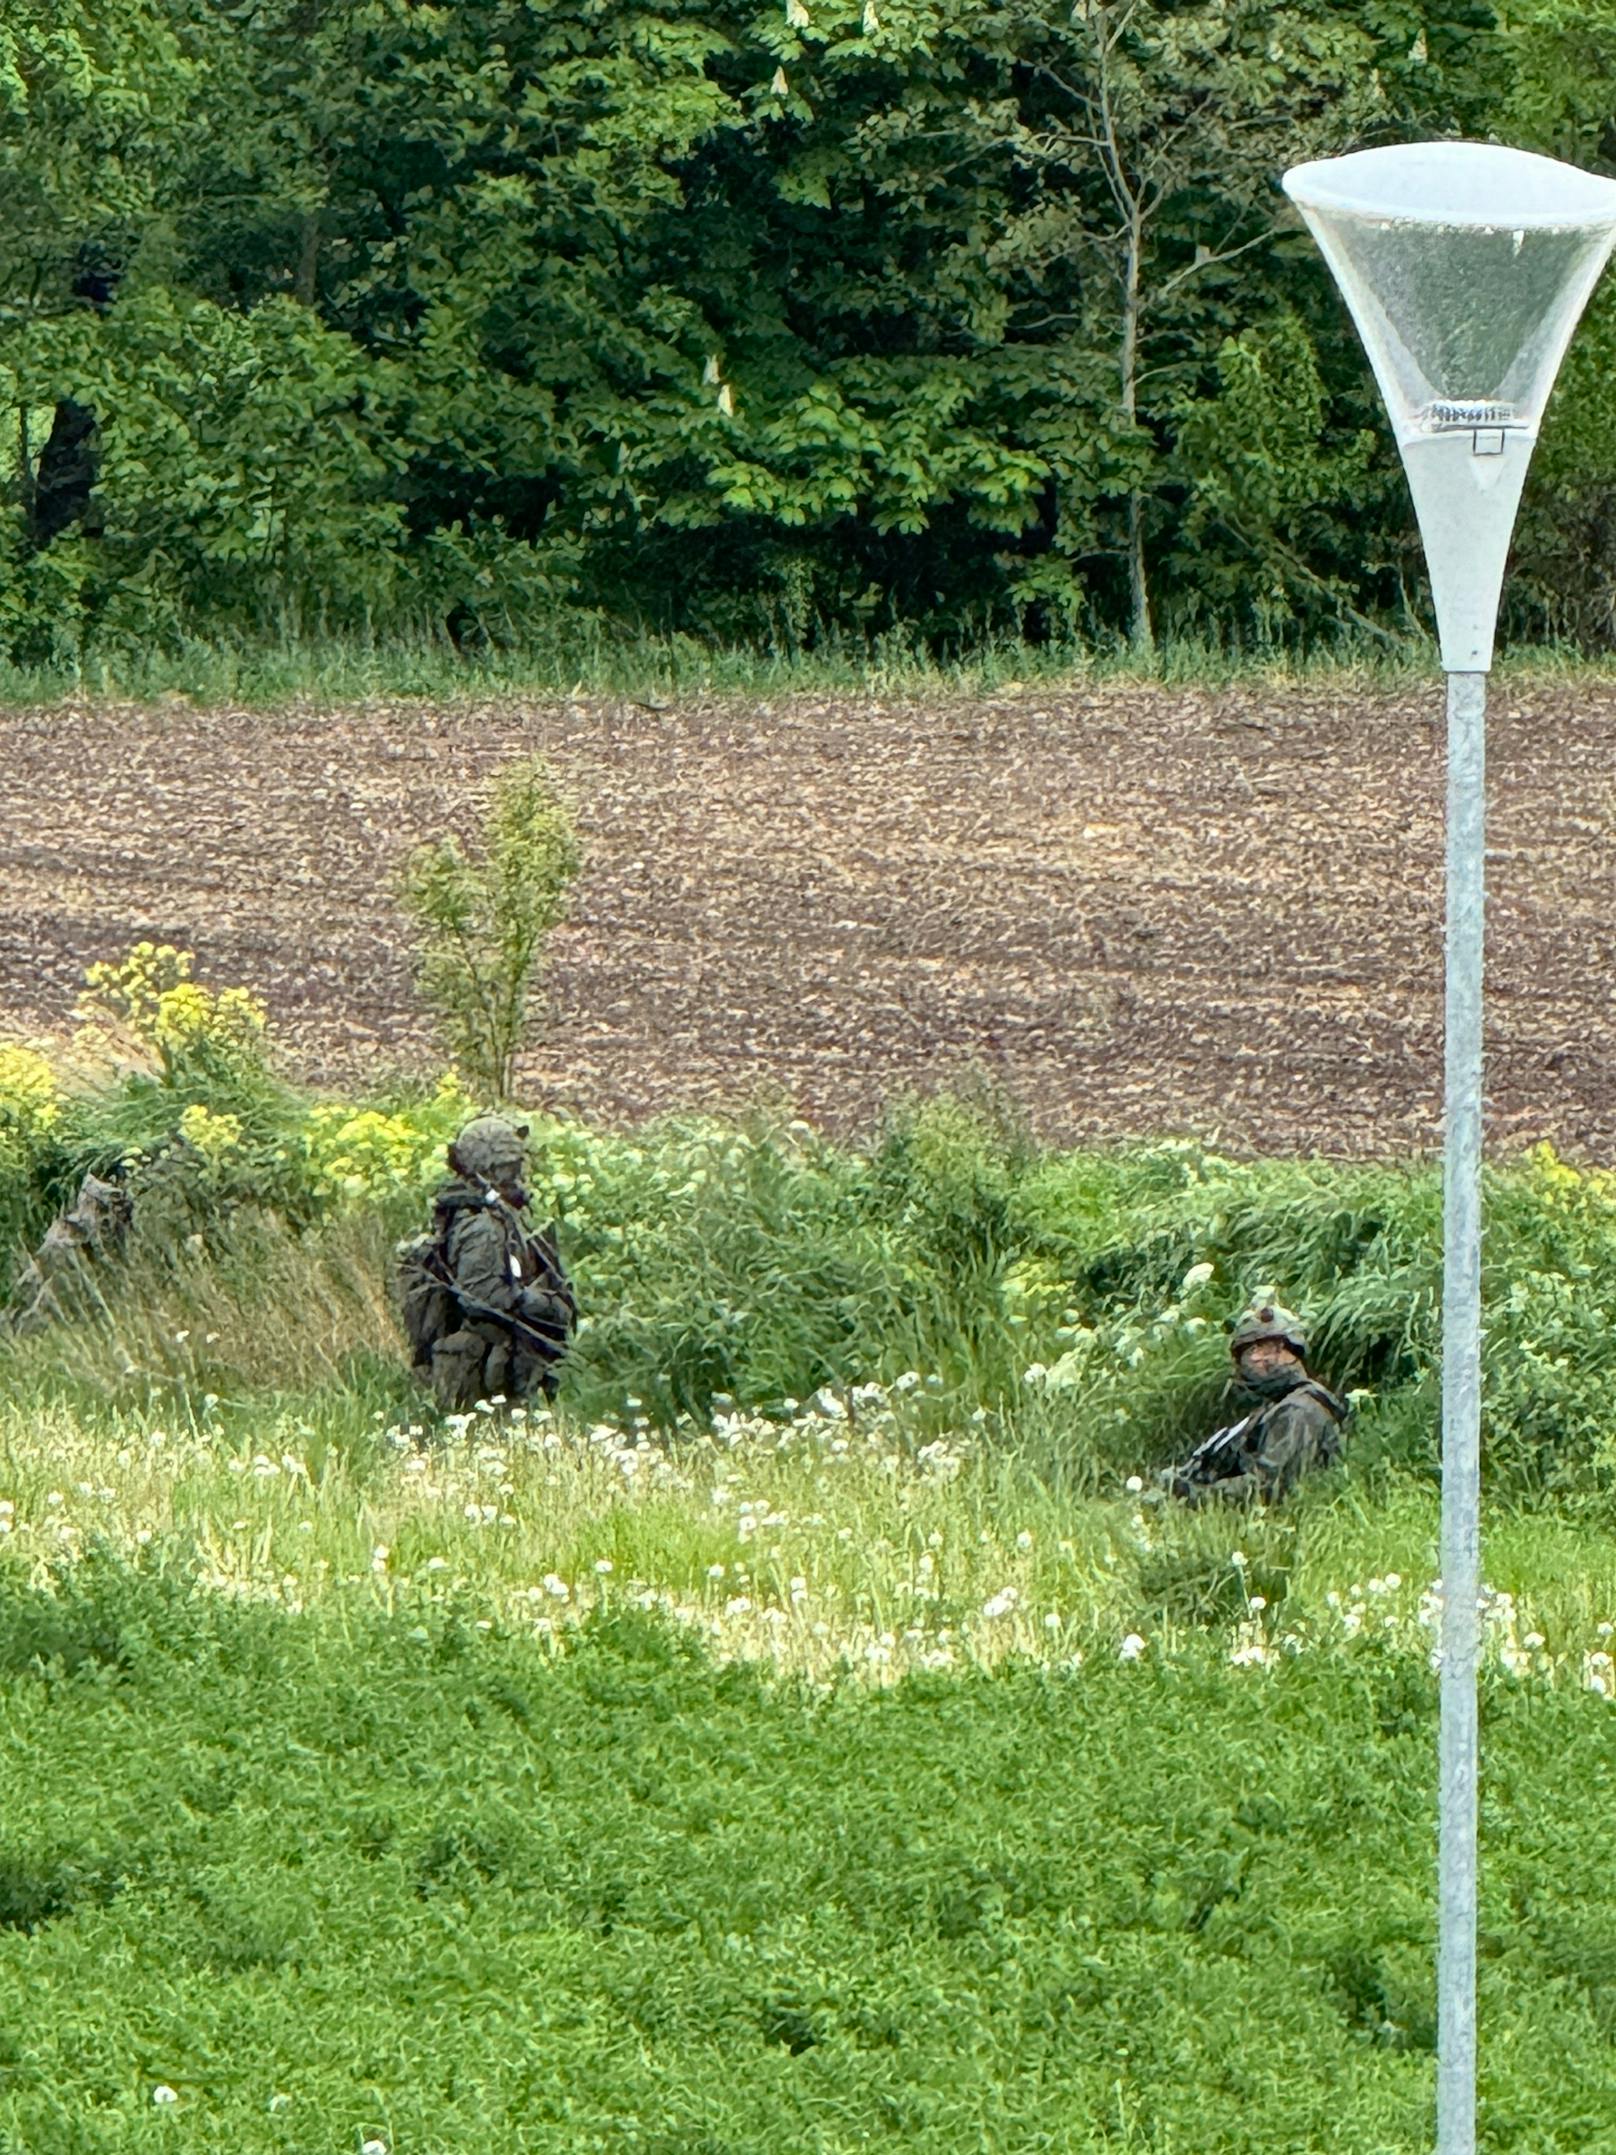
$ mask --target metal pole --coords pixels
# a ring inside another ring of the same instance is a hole
[[[1448,739],[1442,1448],[1439,1897],[1437,2155],[1475,2155],[1477,1798],[1478,1752],[1476,1676],[1480,1622],[1480,1356],[1482,977],[1484,896],[1484,673],[1449,673],[1447,680]]]

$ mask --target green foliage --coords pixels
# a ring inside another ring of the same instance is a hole
[[[1363,552],[1362,524],[1369,501],[1389,512],[1392,490],[1377,434],[1367,427],[1345,442],[1330,428],[1323,380],[1309,333],[1297,315],[1289,312],[1226,339],[1216,354],[1217,394],[1186,400],[1179,415],[1176,461],[1187,508],[1174,536],[1172,554],[1194,599],[1186,604],[1185,619],[1249,636],[1257,646],[1284,644],[1297,617],[1334,615],[1348,633],[1377,630],[1358,609],[1354,571],[1381,565]]]
[[[894,637],[944,655],[1008,632],[1099,649],[1144,626],[1226,647],[1288,649],[1410,630],[1422,569],[1395,455],[1340,302],[1274,186],[1285,163],[1379,138],[1500,135],[1600,163],[1608,154],[1609,9],[1408,0],[1165,0],[1075,8],[1065,0],[770,0],[463,4],[24,0],[0,29],[0,487],[0,649],[13,663],[71,669],[221,639],[407,638],[480,664],[508,651],[656,631],[785,652]],[[1608,368],[1592,348],[1547,435],[1526,503],[1511,602],[1522,625],[1609,642]],[[64,481],[71,414],[95,419]]]
[[[906,1105],[867,1154],[831,1146],[803,1124],[682,1118],[616,1136],[534,1113],[530,1178],[537,1217],[556,1219],[585,1313],[564,1380],[570,1405],[602,1420],[631,1409],[647,1427],[688,1428],[729,1407],[789,1420],[801,1401],[870,1384],[922,1386],[917,1437],[973,1425],[1067,1490],[1104,1489],[1187,1451],[1228,1409],[1227,1325],[1247,1303],[1274,1295],[1304,1318],[1315,1372],[1360,1403],[1354,1457],[1434,1472],[1441,1273],[1441,1184],[1432,1166],[1233,1160],[1193,1144],[1060,1154],[1037,1147],[1001,1100],[981,1092]],[[142,1258],[166,1277],[160,1295],[209,1299],[195,1266],[234,1268],[205,1331],[250,1334],[237,1369],[220,1348],[218,1385],[258,1382],[266,1339],[295,1363],[300,1293],[322,1300],[312,1367],[329,1373],[349,1350],[393,1354],[383,1275],[388,1239],[415,1226],[473,1099],[453,1077],[413,1096],[367,1102],[311,1101],[275,1077],[262,1011],[241,989],[203,989],[183,951],[147,944],[87,975],[70,1082],[34,1049],[0,1053],[0,1210],[16,1248],[32,1241],[87,1168],[129,1176]],[[1572,1167],[1545,1146],[1486,1172],[1484,1435],[1492,1487],[1604,1506],[1616,1488],[1616,1344],[1603,1316],[1616,1301],[1616,1173]],[[485,865],[446,857],[490,965],[532,960],[562,898],[574,843],[541,771],[526,765],[500,792]],[[371,1281],[357,1300],[328,1284],[331,1251],[312,1246],[305,1280],[296,1237],[333,1222]],[[95,1352],[131,1373],[169,1360],[158,1337],[137,1343],[114,1312]],[[274,1323],[243,1318],[259,1263],[276,1276]]]
[[[143,941],[120,962],[92,965],[85,975],[74,1045],[75,1081],[64,1093],[59,1148],[72,1185],[86,1171],[127,1170],[136,1197],[141,1236],[155,1248],[218,1223],[230,1208],[246,1203],[302,1210],[305,1196],[293,1146],[301,1109],[293,1093],[274,1073],[265,1012],[252,995],[238,986],[212,991],[193,981],[191,953]]]
[[[598,1619],[558,1656],[447,1592],[406,1594],[391,1614],[352,1605],[295,1616],[198,1590],[171,1558],[130,1566],[96,1556],[40,1585],[0,1574],[0,1693],[10,1733],[0,1768],[0,1968],[31,2010],[4,2035],[0,2137],[78,2155],[193,2140],[254,2155],[306,2155],[370,2138],[421,2149],[724,2149],[991,2146],[1007,2155],[1177,2147],[1240,2155],[1255,2145],[1414,2155],[1429,2128],[1435,1685],[1424,1659],[1367,1630],[1261,1668],[1231,1667],[1220,1639],[1120,1664],[1113,1645],[1076,1668],[914,1678],[889,1692],[845,1682],[818,1696],[713,1665],[680,1633],[632,1613]],[[1585,1861],[1587,1822],[1610,1792],[1608,1703],[1572,1685],[1493,1679],[1488,1688],[1482,1983],[1490,2144],[1562,2155],[1596,2141],[1612,2099],[1609,1874]]]
[[[400,893],[417,931],[417,978],[451,1055],[471,1089],[500,1102],[511,1099],[517,1057],[537,1018],[536,989],[547,938],[564,915],[569,888],[582,862],[572,817],[541,759],[531,757],[498,775],[480,847],[470,856],[452,836],[420,848],[406,865]]]
[[[568,1265],[590,1281],[584,1325],[569,1367],[569,1396],[584,1413],[612,1414],[632,1395],[661,1427],[690,1414],[706,1420],[715,1398],[781,1408],[827,1384],[852,1384],[889,1359],[888,1328],[905,1322],[902,1284],[886,1238],[868,1216],[863,1168],[797,1124],[784,1131],[676,1120],[626,1140],[539,1122],[531,1165],[535,1209],[560,1221]]]

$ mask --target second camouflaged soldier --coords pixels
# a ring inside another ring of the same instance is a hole
[[[489,1115],[467,1124],[447,1150],[451,1176],[435,1193],[433,1232],[401,1246],[397,1257],[400,1302],[418,1373],[427,1378],[443,1412],[468,1413],[483,1399],[523,1400],[540,1390],[550,1397],[576,1316],[576,1299],[552,1240],[527,1228],[519,1216],[530,1200],[524,1184],[527,1128]]]
[[[1305,1474],[1341,1458],[1341,1434],[1350,1416],[1350,1406],[1309,1375],[1305,1365],[1308,1341],[1296,1317],[1271,1302],[1246,1310],[1229,1339],[1238,1386],[1259,1402],[1251,1413],[1207,1438],[1185,1462],[1160,1477],[1165,1492],[1188,1503],[1271,1501],[1285,1496]]]

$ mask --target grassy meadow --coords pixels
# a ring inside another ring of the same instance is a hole
[[[1183,1143],[1101,1155],[1043,1151],[991,1097],[907,1107],[860,1153],[791,1123],[679,1120],[624,1136],[534,1117],[536,1209],[556,1217],[587,1317],[555,1412],[508,1405],[444,1422],[406,1376],[385,1288],[392,1239],[414,1225],[463,1101],[450,1090],[364,1105],[300,1102],[214,1057],[207,1083],[176,1045],[158,1074],[96,1094],[10,1064],[6,1201],[20,1233],[87,1162],[174,1117],[194,1187],[106,1272],[50,1328],[7,1344],[0,1418],[0,1958],[16,2008],[0,2027],[0,2151],[154,2149],[443,2154],[588,2149],[719,2155],[811,2149],[1412,2151],[1429,2143],[1433,2069],[1438,1184],[1428,1165],[1237,1161]],[[1534,2154],[1600,2146],[1616,2104],[1616,1909],[1598,1831],[1616,1776],[1609,1299],[1616,1289],[1616,1181],[1538,1152],[1490,1176],[1483,1961],[1484,2146]],[[1150,1473],[1221,1416],[1228,1316],[1265,1286],[1309,1312],[1320,1371],[1356,1401],[1349,1461],[1272,1514],[1187,1514],[1143,1502]]]

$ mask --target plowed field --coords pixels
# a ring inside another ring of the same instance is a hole
[[[575,796],[589,861],[553,956],[554,1021],[527,1070],[536,1097],[609,1121],[770,1093],[843,1134],[867,1127],[885,1099],[984,1069],[1000,1077],[1054,1139],[1193,1133],[1242,1149],[1394,1154],[1440,1141],[1443,708],[1436,681],[1417,694],[1322,688],[1021,690],[982,700],[702,703],[657,710],[610,700],[249,712],[94,705],[0,714],[7,783],[0,807],[0,996],[11,1036],[62,1030],[84,965],[148,936],[194,949],[202,979],[256,987],[301,1074],[348,1085],[432,1060],[390,881],[410,844],[437,832],[474,833],[489,773],[514,753],[544,751]],[[1616,1159],[1616,687],[1496,685],[1490,719],[1488,1074],[1490,1139],[1505,1148],[1548,1136],[1574,1157]]]

